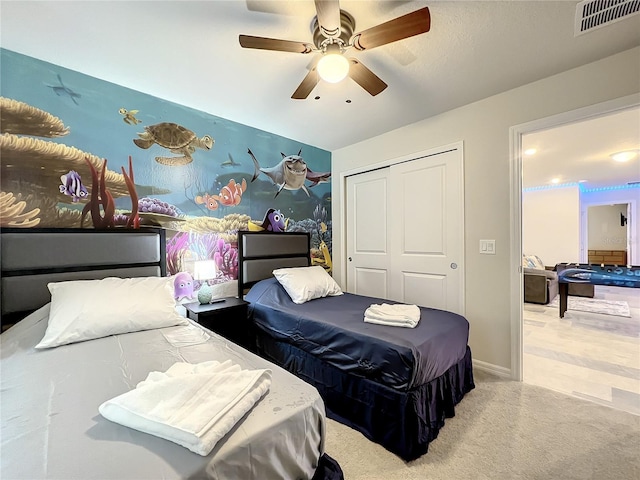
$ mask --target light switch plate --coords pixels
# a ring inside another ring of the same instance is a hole
[[[495,250],[495,240],[491,240],[481,239],[480,242],[480,253],[483,254],[488,254],[495,255],[496,251]]]

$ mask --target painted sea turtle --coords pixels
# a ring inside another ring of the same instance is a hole
[[[185,165],[193,161],[191,154],[196,150],[194,148],[211,149],[214,143],[214,139],[208,135],[198,138],[194,132],[176,123],[164,122],[145,127],[145,131],[137,134],[140,138],[132,140],[140,148],[147,149],[155,143],[173,153],[183,155],[179,157],[154,157],[157,162],[164,165],[174,166]]]

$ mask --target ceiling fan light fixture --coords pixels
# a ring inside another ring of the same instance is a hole
[[[310,28],[313,35],[313,45],[304,42],[239,34],[240,47],[286,52],[307,54],[313,52],[321,52],[321,58],[310,69],[290,98],[297,100],[305,100],[321,79],[329,83],[338,83],[348,76],[368,93],[372,96],[377,96],[389,86],[375,74],[355,58],[347,58],[343,56],[347,49],[368,50],[430,31],[430,15],[428,6],[359,32],[354,33],[356,23],[352,15],[340,8],[339,0],[314,0],[316,13],[311,22]]]
[[[320,60],[317,65],[317,71],[322,79],[330,83],[337,83],[343,80],[349,74],[349,62],[341,53],[326,53]]]

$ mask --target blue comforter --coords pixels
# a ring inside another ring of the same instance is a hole
[[[421,307],[421,319],[416,328],[408,328],[378,325],[364,322],[364,311],[373,303],[397,303],[382,299],[345,293],[341,296],[320,298],[299,305],[294,303],[274,277],[260,282],[253,286],[245,298],[250,304],[249,310],[257,328],[274,338],[291,344],[346,372],[358,375],[398,390],[406,390],[426,383],[440,376],[464,357],[468,341],[469,323],[463,316],[442,310]]]

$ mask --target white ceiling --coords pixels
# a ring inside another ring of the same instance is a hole
[[[583,35],[574,37],[575,1],[341,1],[340,6],[356,18],[355,32],[360,31],[428,5],[431,13],[431,32],[366,51],[349,51],[348,56],[354,56],[390,86],[374,98],[349,79],[335,85],[320,83],[305,101],[289,98],[306,74],[314,56],[240,48],[237,35],[244,34],[313,43],[310,25],[316,11],[312,0],[284,1],[240,0],[218,1],[5,1],[1,1],[0,46],[209,113],[331,151],[475,101],[640,45],[640,14]],[[605,152],[619,147],[609,144],[592,149]],[[625,137],[636,135],[636,148],[640,147],[638,129]],[[583,138],[593,140],[595,136],[587,133]]]
[[[554,179],[558,184],[581,183],[582,188],[589,189],[626,185],[628,182],[640,182],[640,107],[619,111],[619,112],[524,135],[522,140],[523,152],[529,149],[536,149],[535,155],[522,155],[523,175],[523,187],[528,188],[554,185]],[[635,150],[638,155],[633,160],[623,163],[615,161],[609,156],[617,152]]]

